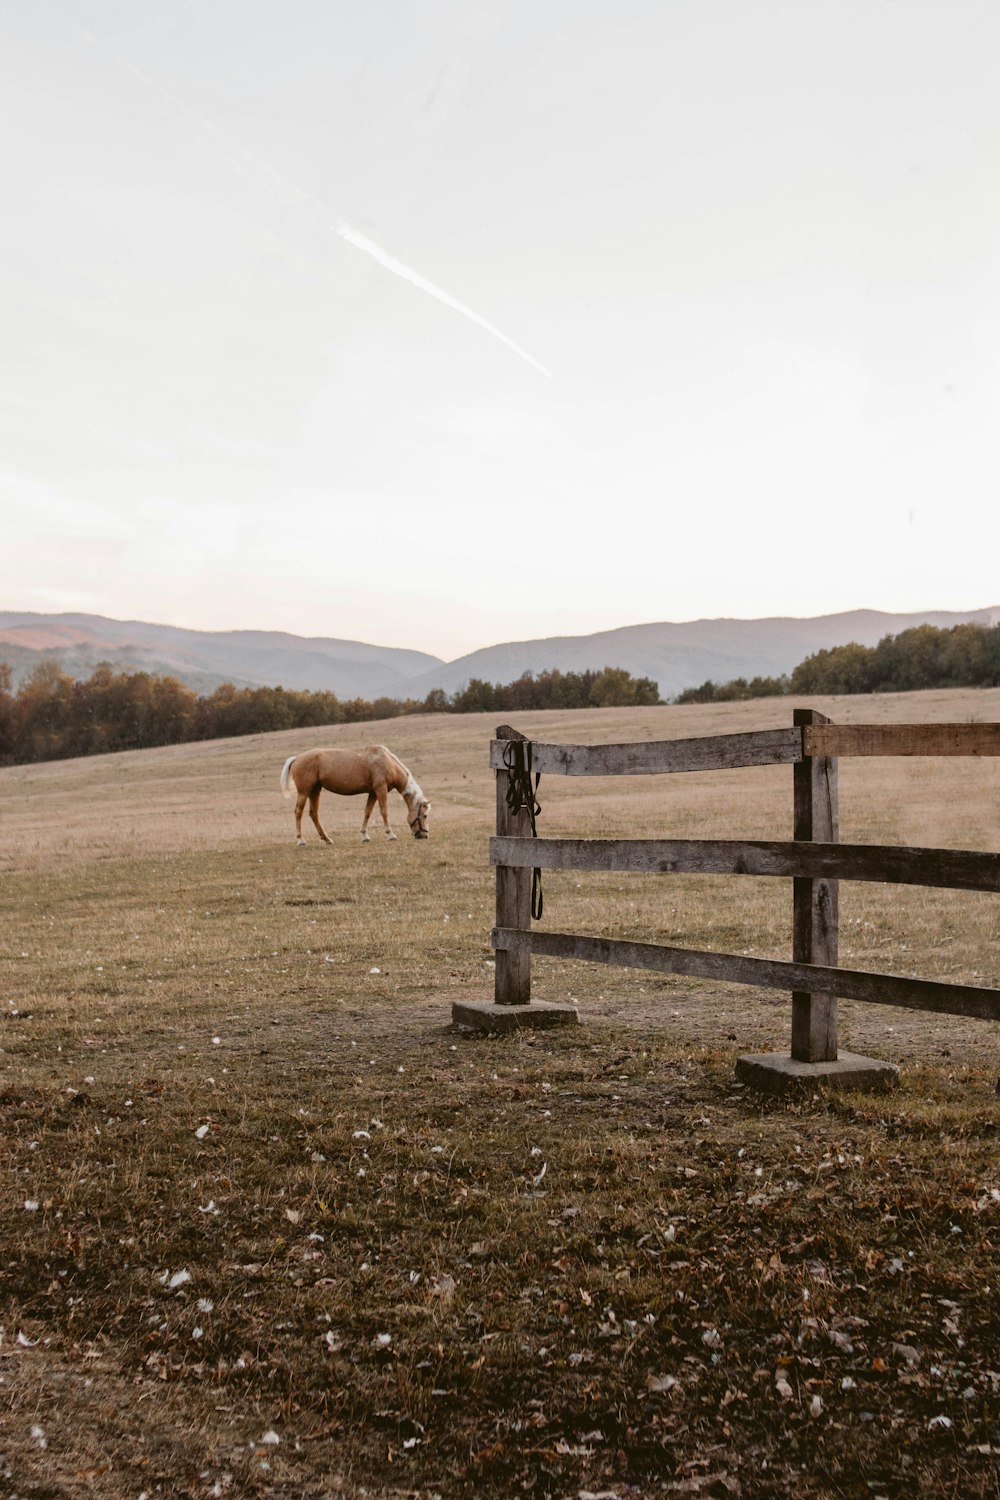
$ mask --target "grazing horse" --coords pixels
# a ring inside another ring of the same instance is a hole
[[[407,806],[407,820],[416,839],[428,839],[428,816],[431,806],[410,771],[385,746],[371,746],[360,750],[338,749],[316,749],[299,756],[292,756],[284,763],[280,779],[281,790],[286,797],[291,795],[289,781],[293,782],[298,795],[295,808],[296,837],[299,845],[304,845],[301,826],[302,816],[307,800],[311,818],[321,839],[330,842],[317,814],[322,789],[345,795],[368,794],[361,831],[362,841],[369,841],[368,822],[377,800],[387,839],[397,838],[390,828],[387,803],[387,791],[394,790],[401,794]]]

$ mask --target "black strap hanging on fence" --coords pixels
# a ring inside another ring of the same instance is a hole
[[[511,740],[504,745],[503,761],[509,776],[506,800],[508,809],[513,816],[523,810],[527,810],[533,839],[537,837],[536,818],[541,809],[536,794],[540,779],[540,773],[535,773],[534,788],[531,781],[532,769],[532,748],[530,740]],[[536,866],[532,871],[531,915],[534,920],[541,921],[543,908],[542,873]]]

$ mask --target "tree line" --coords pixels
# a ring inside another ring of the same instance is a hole
[[[882,638],[874,648],[856,642],[821,650],[805,658],[790,674],[777,677],[736,678],[722,684],[708,680],[699,687],[686,690],[674,700],[679,703],[724,702],[779,695],[861,694],[947,687],[1000,686],[1000,625],[988,626],[964,622],[946,629],[925,624]]]
[[[0,765],[28,763],[194,741],[339,723],[354,723],[418,713],[514,712],[531,709],[658,704],[658,685],[650,678],[635,678],[622,668],[607,667],[600,671],[527,673],[505,686],[474,679],[451,697],[435,688],[422,700],[385,697],[341,699],[329,691],[287,690],[281,687],[238,688],[229,682],[202,696],[174,677],[114,671],[108,663],[100,664],[86,680],[73,679],[50,658],[40,663],[15,691],[11,667],[0,662]]]
[[[10,666],[0,662],[0,766],[338,723],[355,723],[419,713],[509,713],[542,709],[654,705],[661,702],[656,681],[610,666],[600,670],[527,672],[506,685],[475,678],[451,696],[436,687],[424,699],[362,698],[341,699],[329,691],[288,690],[281,687],[238,688],[229,682],[202,696],[172,676],[115,671],[108,663],[100,664],[86,680],[76,680],[47,658],[15,690]],[[855,694],[945,687],[1000,686],[1000,627],[965,623],[945,629],[924,624],[882,639],[875,648],[851,643],[812,653],[788,674],[707,682],[679,693],[677,704],[735,701],[769,696]]]

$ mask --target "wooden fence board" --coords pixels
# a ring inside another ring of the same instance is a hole
[[[490,859],[493,866],[576,871],[774,876],[832,880],[842,879],[920,885],[977,891],[1000,892],[1000,853],[797,841],[646,839],[602,839],[493,837],[490,841]]]
[[[802,760],[802,729],[790,728],[691,739],[592,745],[549,744],[532,740],[532,771],[537,773],[582,776],[655,774],[687,771],[706,771],[765,765],[794,764]],[[490,750],[490,767],[502,771],[505,740],[492,740]]]
[[[1000,723],[954,723],[949,724],[887,725],[843,725],[831,724],[806,726],[802,729],[804,754],[808,757],[876,756],[1000,756]]]
[[[525,947],[531,955],[603,963],[676,974],[715,981],[807,992],[826,992],[857,1001],[1000,1021],[1000,989],[970,986],[826,966],[765,959],[611,939],[532,930],[494,929],[491,943],[498,952]]]

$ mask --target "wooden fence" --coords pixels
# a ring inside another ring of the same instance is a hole
[[[528,810],[509,807],[512,742],[526,739],[510,726],[501,726],[491,746],[490,763],[497,773],[497,835],[491,842],[491,862],[496,866],[495,1003],[500,1006],[531,1005],[531,955],[598,962],[792,991],[791,1057],[797,1062],[822,1063],[837,1060],[836,998],[1000,1020],[1000,989],[933,981],[843,968],[838,965],[838,892],[841,879],[1000,892],[1000,853],[848,844],[838,841],[838,758],[845,756],[1000,756],[1000,724],[837,725],[815,710],[795,709],[792,728],[693,739],[608,745],[530,744],[531,773],[578,776],[641,775],[785,764],[793,770],[793,841],[533,838]],[[532,869],[782,876],[793,880],[792,959],[782,961],[543,930],[531,922]]]

